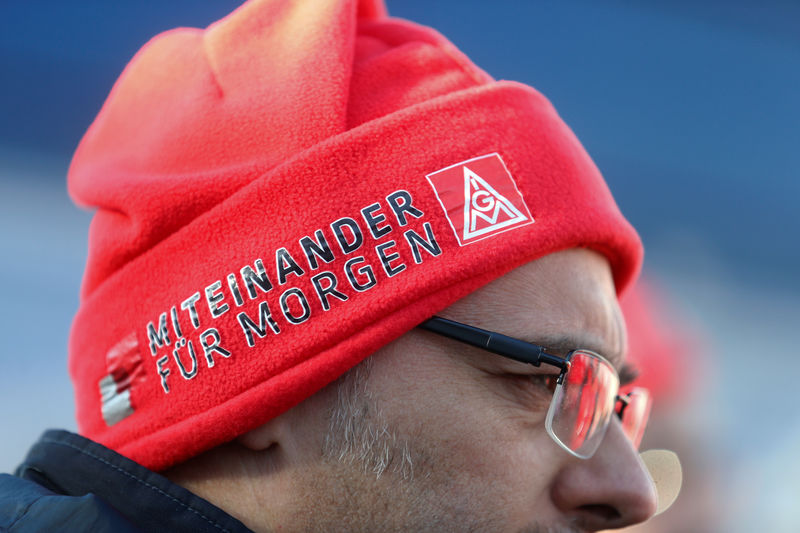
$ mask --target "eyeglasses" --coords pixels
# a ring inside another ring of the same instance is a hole
[[[625,395],[619,396],[620,381],[618,373],[610,363],[600,355],[591,351],[580,349],[571,351],[563,358],[547,353],[544,347],[500,334],[439,317],[434,317],[420,324],[421,328],[508,358],[539,367],[542,362],[562,369],[555,381],[553,396],[547,414],[545,425],[547,432],[561,447],[579,458],[588,459],[596,452],[605,434],[614,413],[619,417],[624,432],[636,450],[642,438],[650,411],[651,401],[648,390],[640,387],[633,388]]]

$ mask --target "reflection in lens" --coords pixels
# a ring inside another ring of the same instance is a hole
[[[632,389],[626,397],[628,403],[622,412],[622,426],[623,430],[633,445],[635,449],[638,449],[644,434],[651,407],[651,398],[647,389],[637,387]]]
[[[571,366],[562,383],[557,388],[549,410],[546,427],[548,431],[554,439],[579,457],[588,457],[592,455],[603,438],[610,417],[613,413],[618,386],[617,374],[608,362],[597,354],[585,351],[577,351],[572,353],[570,360]]]

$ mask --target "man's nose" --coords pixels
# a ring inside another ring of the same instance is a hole
[[[590,459],[570,461],[559,473],[552,487],[551,497],[555,505],[566,515],[576,520],[579,525],[591,531],[623,527],[645,521],[655,513],[657,506],[657,494],[653,483],[643,463],[623,432],[618,420],[614,418],[599,449]]]

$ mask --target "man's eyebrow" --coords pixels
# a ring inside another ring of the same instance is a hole
[[[622,366],[618,371],[620,382],[620,387],[625,386],[630,384],[634,382],[640,375],[640,371],[636,365],[630,363],[625,362]]]
[[[531,337],[527,337],[520,339],[526,342],[544,347],[549,352],[560,355],[564,355],[571,351],[581,347],[575,338],[566,336],[553,337],[543,336],[538,336],[535,338]]]
[[[635,366],[628,363],[619,364],[621,358],[614,354],[608,354],[601,350],[596,348],[590,343],[579,340],[577,337],[568,335],[558,336],[540,336],[535,338],[526,336],[520,339],[526,342],[544,347],[547,351],[556,355],[565,355],[569,352],[578,349],[590,350],[599,354],[608,360],[617,371],[620,377],[621,386],[631,383],[638,376],[639,372]]]

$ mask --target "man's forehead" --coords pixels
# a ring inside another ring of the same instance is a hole
[[[604,257],[588,250],[574,249],[555,253],[521,266],[466,297],[447,309],[445,316],[547,347],[553,351],[564,353],[579,348],[591,350],[601,354],[618,367],[622,364],[626,343],[624,324],[617,302],[609,267]]]
[[[579,349],[588,350],[600,354],[612,364],[615,368],[619,369],[626,364],[624,354],[616,347],[610,346],[609,342],[598,338],[592,339],[593,335],[579,335],[543,336],[523,336],[519,338],[531,343],[540,345],[547,348],[548,352],[558,355],[564,355],[574,350]]]

